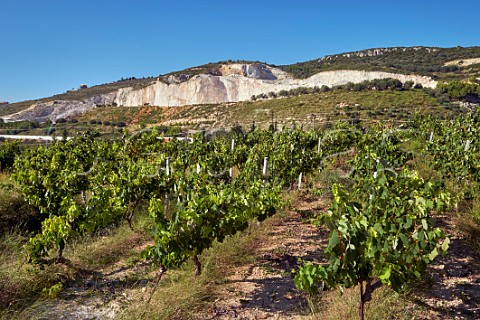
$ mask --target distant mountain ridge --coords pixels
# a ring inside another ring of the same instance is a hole
[[[45,121],[71,117],[96,107],[105,105],[124,106],[130,107],[147,105],[162,106],[177,106],[245,101],[256,95],[294,89],[299,87],[330,86],[340,85],[350,82],[356,83],[368,80],[387,78],[395,78],[403,82],[412,81],[425,87],[435,87],[436,80],[461,79],[480,76],[480,64],[473,63],[462,66],[458,60],[480,58],[480,47],[458,48],[402,47],[370,49],[327,56],[315,60],[284,66],[274,66],[258,62],[236,61],[213,63],[163,75],[156,78],[130,79],[73,91],[48,98],[9,105],[10,114],[5,108],[0,109],[0,115],[6,121],[29,120]]]

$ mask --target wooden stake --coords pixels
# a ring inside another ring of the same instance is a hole
[[[264,160],[262,174],[264,178],[263,181],[263,187],[265,187],[266,183],[266,179],[265,179],[267,174],[268,166],[268,162],[269,158],[267,157],[265,157]]]

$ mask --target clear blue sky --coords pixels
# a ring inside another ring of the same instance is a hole
[[[313,0],[244,0],[168,1],[156,0],[82,0],[0,0],[0,101],[18,101],[44,97],[63,92],[84,83],[90,86],[117,80],[123,77],[154,76],[210,62],[232,59],[257,60],[279,65],[314,59],[325,55],[377,47],[406,46],[433,46],[444,47],[480,45],[480,0],[433,1]]]

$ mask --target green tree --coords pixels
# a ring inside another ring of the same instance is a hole
[[[415,83],[413,82],[415,81],[408,80],[410,81],[405,81],[404,85],[403,83],[403,87],[405,90],[409,90],[413,88]]]

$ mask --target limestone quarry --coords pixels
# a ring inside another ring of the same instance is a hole
[[[436,82],[429,77],[372,71],[345,70],[321,72],[305,79],[296,79],[279,69],[261,63],[237,64],[222,64],[215,74],[199,74],[186,79],[179,76],[170,75],[167,79],[158,79],[145,87],[138,89],[131,87],[122,88],[107,94],[97,95],[81,101],[77,100],[59,100],[37,103],[24,110],[4,117],[4,121],[35,120],[41,122],[71,117],[101,105],[113,105],[131,107],[147,105],[156,106],[178,106],[204,104],[213,104],[245,101],[250,100],[253,95],[294,89],[300,87],[320,87],[324,85],[330,87],[345,84],[349,82],[357,83],[361,81],[388,78],[394,78],[403,82],[410,81],[423,86],[432,88],[436,86]]]

